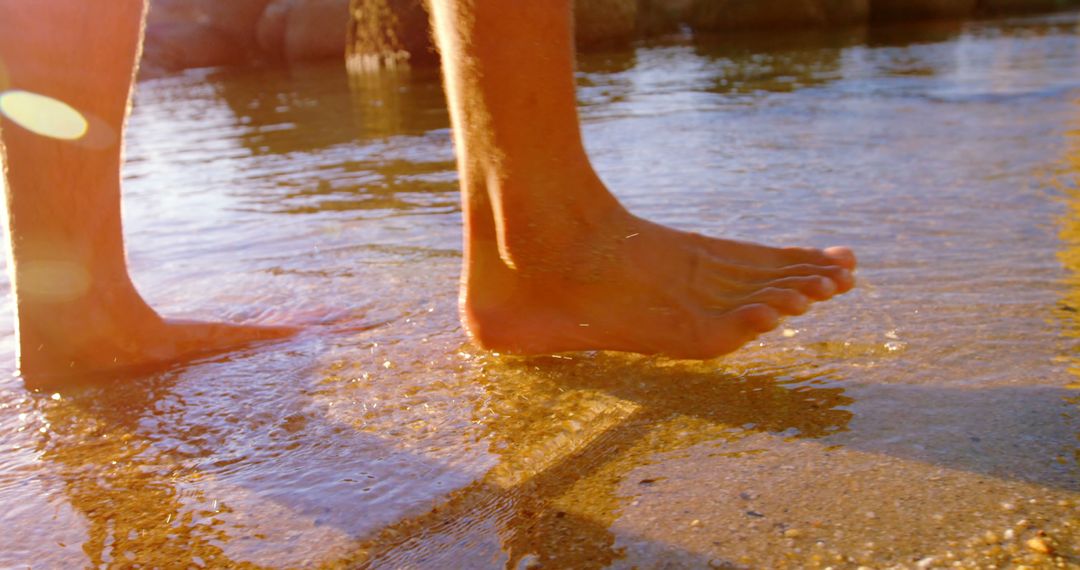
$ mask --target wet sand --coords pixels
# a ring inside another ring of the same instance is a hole
[[[636,214],[713,235],[785,244],[851,245],[861,257],[859,290],[793,320],[733,357],[691,363],[605,352],[524,359],[479,351],[465,341],[455,314],[461,219],[447,118],[437,77],[424,71],[350,80],[337,65],[278,71],[198,71],[140,83],[130,127],[124,211],[133,275],[148,299],[167,316],[312,323],[293,340],[194,362],[159,374],[118,377],[112,385],[36,391],[9,373],[0,385],[0,567],[655,568],[1080,568],[1080,198],[1080,14],[763,39],[671,40],[582,58],[578,77],[586,141],[602,177]],[[0,318],[0,362],[14,362],[10,308]]]

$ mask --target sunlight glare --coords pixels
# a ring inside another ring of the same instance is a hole
[[[37,299],[53,302],[64,302],[76,300],[84,295],[90,288],[91,280],[89,272],[82,266],[74,262],[55,260],[45,260],[26,263],[17,273],[21,288]]]
[[[87,133],[88,123],[81,113],[62,101],[38,94],[20,90],[10,90],[0,94],[0,114],[24,128],[39,135],[62,140],[76,140],[81,138]]]

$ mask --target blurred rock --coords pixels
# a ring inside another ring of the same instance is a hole
[[[640,36],[653,36],[677,31],[687,20],[693,0],[637,0],[637,31]]]
[[[1080,0],[979,0],[978,4],[980,13],[992,15],[1056,10],[1080,6]]]
[[[230,0],[226,2],[219,0],[154,0],[151,4],[146,23],[146,36],[140,73],[144,77],[187,68],[239,64],[256,58],[258,50],[255,44],[255,23],[270,0]]]
[[[979,0],[870,0],[870,17],[873,22],[886,22],[910,20],[939,19],[956,19],[970,17],[975,13]]]
[[[633,39],[636,35],[638,24],[638,0],[575,0],[574,5],[574,15],[575,39],[578,45],[586,47],[601,44],[625,42]]]
[[[275,60],[296,61],[340,57],[344,54],[349,0],[151,0],[140,75],[146,77],[188,68],[246,64]]]
[[[250,64],[265,61],[301,61],[346,56],[351,69],[388,67],[405,63],[416,65],[438,65],[438,55],[433,46],[426,9],[422,0],[151,0],[140,76],[146,77],[194,67]],[[575,38],[578,45],[585,48],[629,41],[639,37],[674,32],[685,24],[698,31],[719,31],[814,28],[919,19],[957,19],[977,14],[994,14],[1049,10],[1080,6],[1080,0],[576,0],[574,4]]]
[[[146,27],[151,28],[158,25],[194,24],[212,28],[227,36],[242,45],[251,45],[254,40],[255,23],[271,0],[151,0]]]
[[[248,61],[247,52],[227,35],[214,27],[191,23],[179,22],[156,26],[152,31],[148,29],[143,55],[139,68],[139,75],[144,78],[161,76],[170,72],[191,68],[242,64]]]
[[[421,0],[352,0],[350,7],[351,21],[349,27],[347,57],[349,68],[357,71],[394,67],[405,64],[416,65],[438,65],[438,55],[433,45],[427,12]],[[587,48],[625,42],[643,35],[675,30],[692,0],[577,0],[574,5],[575,40],[579,47]]]
[[[349,0],[271,0],[259,18],[256,28],[257,43],[261,51],[269,56],[291,62],[341,57],[345,55],[346,37],[349,20]]]
[[[428,14],[420,0],[351,0],[350,5],[350,18],[347,37],[347,65],[352,72],[396,67],[402,65],[437,65],[439,60],[432,39]]]
[[[864,23],[868,18],[870,0],[694,0],[688,14],[689,24],[696,30],[707,31],[752,30],[783,28],[807,28],[848,25]]]

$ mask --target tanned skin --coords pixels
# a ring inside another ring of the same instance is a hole
[[[479,344],[489,349],[530,354],[593,349],[606,349],[689,358],[709,358],[734,351],[765,331],[775,328],[782,317],[804,313],[811,303],[851,290],[856,260],[849,248],[778,248],[707,237],[665,227],[631,215],[615,198],[594,172],[582,143],[574,89],[570,0],[513,3],[502,0],[434,0],[431,5],[437,40],[441,52],[465,212],[465,262],[461,291],[462,321]]]
[[[465,214],[465,257],[461,285],[461,314],[466,330],[482,348],[526,354],[602,349],[705,359],[734,351],[789,316],[804,313],[812,303],[852,289],[856,260],[849,248],[778,248],[702,236],[658,225],[630,214],[596,176],[582,143],[574,90],[570,0],[511,2],[504,0],[431,0],[430,8],[443,64]],[[137,292],[128,274],[120,217],[122,137],[139,51],[146,8],[143,0],[109,0],[105,2],[0,0],[0,62],[6,69],[9,89],[25,90],[63,101],[89,118],[92,131],[81,140],[63,140],[37,134],[9,120],[0,119],[0,137],[5,157],[10,257],[15,296],[20,370],[25,374],[56,376],[160,365],[294,333],[295,328],[167,321],[155,312]]]

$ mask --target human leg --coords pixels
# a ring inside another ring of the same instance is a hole
[[[570,0],[512,3],[501,0],[431,0],[433,19],[442,56],[465,211],[465,266],[462,278],[461,317],[473,337],[486,348],[523,353],[545,353],[568,350],[607,349],[703,358],[731,352],[777,324],[782,316],[801,314],[812,303],[851,289],[856,259],[849,249],[776,248],[713,238],[678,231],[632,216],[608,191],[593,170],[582,145],[574,95]]]
[[[20,370],[25,374],[71,374],[174,361],[200,353],[216,351],[253,341],[288,334],[292,329],[253,327],[212,323],[171,322],[161,318],[140,296],[128,276],[121,225],[120,178],[122,131],[129,101],[145,9],[144,0],[110,0],[106,2],[0,0],[0,63],[6,70],[10,89],[37,93],[65,102],[90,120],[90,131],[82,139],[68,140],[46,136],[10,119],[0,122],[0,139],[5,165],[11,274],[15,296]]]

